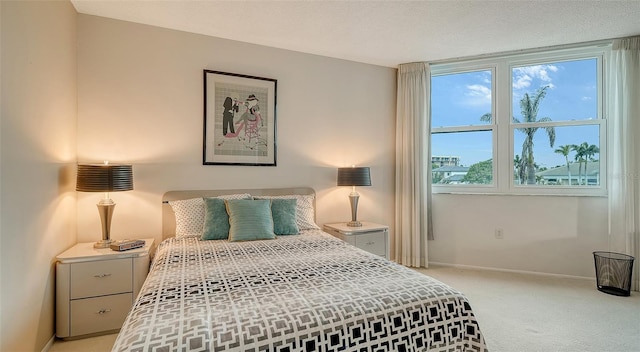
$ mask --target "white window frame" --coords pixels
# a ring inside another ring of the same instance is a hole
[[[492,89],[491,106],[492,120],[491,124],[447,127],[431,127],[431,133],[463,132],[472,131],[492,131],[493,151],[493,185],[432,184],[432,193],[479,194],[548,195],[575,196],[607,196],[607,121],[605,115],[605,82],[604,69],[611,42],[602,42],[593,45],[581,47],[572,47],[542,51],[532,51],[524,53],[474,59],[470,60],[431,64],[431,76],[491,70]],[[600,133],[599,141],[600,181],[599,186],[580,186],[516,185],[513,173],[514,133],[516,128],[550,126],[556,127],[573,126],[598,125]],[[577,120],[513,124],[512,119],[512,73],[514,67],[587,59],[597,59],[597,118],[593,120]],[[427,162],[431,161],[430,154]]]

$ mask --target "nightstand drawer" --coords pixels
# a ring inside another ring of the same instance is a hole
[[[388,226],[367,222],[362,222],[362,226],[354,227],[348,226],[347,223],[341,223],[325,224],[323,228],[328,233],[354,246],[369,252],[383,257],[389,260],[388,230]]]
[[[100,296],[119,293],[132,292],[132,259],[128,258],[122,259],[108,260],[89,262],[75,263],[71,265],[70,274],[71,275],[70,298],[73,299]]]
[[[115,295],[83,299],[71,301],[70,308],[70,331],[72,336],[89,334],[104,331],[120,329],[131,307],[133,297],[132,293],[127,293]]]
[[[380,231],[380,232],[365,233],[355,236],[355,243],[356,247],[363,249],[371,253],[376,254],[382,256],[386,256],[386,237],[384,232]]]

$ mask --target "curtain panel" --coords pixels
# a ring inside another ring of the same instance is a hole
[[[640,276],[638,263],[640,256],[640,142],[636,142],[640,132],[640,36],[615,40],[612,47],[607,76],[608,80],[607,100],[609,131],[609,173],[608,177],[609,203],[609,247],[611,251],[623,253],[635,257],[634,272],[631,288],[637,292],[640,288]]]
[[[399,66],[397,78],[396,150],[396,198],[395,221],[396,226],[395,247],[396,261],[403,265],[413,267],[428,267],[427,239],[432,236],[431,211],[431,163],[428,159],[430,155],[430,70],[427,62],[403,64]]]

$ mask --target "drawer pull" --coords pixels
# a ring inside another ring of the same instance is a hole
[[[112,311],[110,310],[112,309],[102,309],[97,312],[96,313],[96,314],[100,314],[101,315],[105,314]]]
[[[112,275],[109,273],[103,273],[105,274],[94,275],[95,278],[102,278],[107,277]]]
[[[372,241],[371,241],[370,241],[365,244],[367,245],[372,245],[376,243]]]

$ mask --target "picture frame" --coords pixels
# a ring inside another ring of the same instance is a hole
[[[276,114],[277,80],[240,74],[209,70],[203,70],[204,90],[203,165],[276,166]]]

